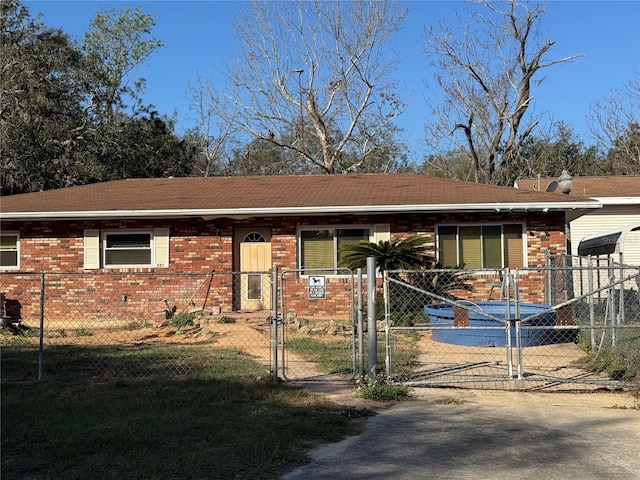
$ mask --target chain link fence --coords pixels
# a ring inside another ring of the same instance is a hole
[[[589,262],[567,257],[552,257],[546,267],[502,271],[434,270],[423,272],[403,271],[389,272],[385,285],[384,317],[387,325],[386,338],[391,360],[387,365],[387,375],[392,379],[412,385],[453,386],[526,390],[545,390],[598,388],[604,386],[629,386],[640,377],[640,297],[638,293],[640,267],[620,265],[599,258]],[[408,335],[417,336],[417,356],[409,373],[394,371],[392,366],[397,343]]]
[[[59,378],[81,372],[98,380],[163,376],[182,378],[223,370],[230,359],[247,361],[246,374],[258,377],[278,376],[286,380],[322,378],[351,379],[369,369],[368,331],[374,327],[378,335],[376,373],[412,385],[470,386],[474,388],[537,389],[568,389],[626,385],[637,380],[640,370],[640,298],[638,294],[640,267],[620,265],[608,260],[550,257],[546,267],[512,270],[442,270],[389,272],[375,299],[377,325],[359,325],[367,301],[358,301],[354,275],[346,270],[339,275],[288,270],[276,274],[277,290],[273,292],[273,272],[200,272],[181,274],[127,271],[76,273],[2,273],[2,372],[5,379],[15,371],[25,378]]]
[[[0,339],[5,361],[15,353],[33,363],[29,378],[54,378],[80,371],[98,380],[103,379],[162,376],[179,377],[200,376],[220,368],[229,356],[245,356],[248,363],[247,375],[269,376],[271,356],[270,314],[268,302],[255,312],[247,313],[233,307],[254,307],[271,293],[271,278],[269,273],[191,273],[181,274],[138,272],[57,273],[19,273],[2,275],[2,312],[3,326]],[[3,363],[3,375],[11,375],[10,361]]]

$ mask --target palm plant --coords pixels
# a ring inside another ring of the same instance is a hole
[[[363,241],[358,243],[343,245],[340,249],[340,258],[339,265],[353,270],[366,267],[367,257],[376,258],[376,266],[384,276],[397,279],[415,286],[420,290],[397,289],[393,295],[392,320],[396,325],[412,325],[420,315],[424,316],[423,305],[432,303],[434,295],[451,298],[456,298],[449,291],[454,290],[468,290],[472,288],[465,284],[464,278],[448,270],[440,270],[432,253],[434,249],[432,237],[413,235],[405,238],[375,243]],[[376,318],[382,318],[385,313],[384,305],[387,299],[383,297],[376,297]]]
[[[358,243],[343,245],[340,249],[341,259],[340,257],[339,265],[353,270],[366,267],[366,259],[373,256],[376,260],[376,266],[382,273],[397,270],[415,270],[431,268],[435,262],[434,257],[426,253],[434,248],[428,244],[433,242],[432,237],[413,235],[405,238],[385,241],[381,240],[377,243],[362,241]]]

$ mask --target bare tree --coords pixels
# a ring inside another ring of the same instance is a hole
[[[231,173],[229,169],[230,157],[230,143],[234,140],[235,129],[232,115],[230,110],[225,110],[227,115],[223,118],[215,114],[215,110],[224,110],[221,106],[225,100],[218,95],[213,84],[209,79],[198,77],[195,85],[188,88],[191,96],[191,107],[196,116],[196,127],[188,133],[199,149],[199,154],[194,165],[194,175],[206,177],[216,174],[227,175]]]
[[[256,0],[239,16],[235,28],[242,45],[238,62],[227,71],[227,82],[219,95],[226,98],[225,102],[210,105],[217,115],[254,140],[262,140],[290,152],[305,168],[325,173],[346,172],[365,168],[370,160],[380,158],[380,152],[385,148],[390,152],[388,131],[395,131],[392,122],[406,107],[396,93],[391,74],[398,61],[390,48],[390,38],[401,26],[405,13],[396,2],[369,0],[348,2],[338,1],[316,1],[272,2]]]
[[[470,10],[468,19],[458,32],[443,25],[437,33],[433,28],[427,30],[428,42],[426,53],[430,55],[435,72],[435,82],[445,96],[443,102],[433,106],[434,124],[426,126],[427,141],[439,144],[445,140],[466,151],[472,163],[476,182],[510,184],[516,174],[511,167],[520,146],[535,129],[539,119],[531,113],[532,87],[541,84],[545,77],[533,79],[542,70],[557,64],[569,62],[581,56],[577,54],[554,60],[545,58],[555,42],[547,38],[543,40],[538,29],[545,12],[543,3],[537,3],[530,9],[525,1],[509,0],[505,2],[482,1],[480,10]]]
[[[619,89],[612,90],[610,95],[597,102],[591,107],[589,121],[591,131],[604,150],[608,152],[606,168],[613,174],[640,174],[640,72],[635,78],[625,84]]]

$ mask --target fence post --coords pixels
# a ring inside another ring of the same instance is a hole
[[[594,293],[592,293],[594,289],[594,284],[593,279],[594,271],[592,258],[590,253],[587,258],[588,267],[587,288],[590,293],[588,298],[589,302],[590,333],[591,350],[594,351],[596,348],[595,325]]]
[[[390,325],[390,313],[389,284],[386,270],[383,274],[383,295],[385,311],[384,326],[385,324],[385,354],[386,376],[390,381],[392,375],[391,354]]]
[[[552,304],[552,275],[551,266],[552,268],[551,262],[552,264],[551,254],[549,249],[545,249],[545,267],[546,265],[545,274],[546,278],[545,299],[545,304]]]
[[[617,334],[616,327],[616,313],[615,290],[616,288],[614,284],[615,280],[614,264],[613,260],[610,255],[608,258],[608,268],[609,280],[608,299],[609,313],[611,329],[611,347],[615,347]]]
[[[367,312],[368,338],[369,381],[374,381],[376,376],[377,362],[377,334],[376,311],[375,293],[376,289],[376,261],[375,257],[367,257],[367,298],[368,310]]]
[[[520,308],[519,285],[519,271],[517,268],[514,272],[513,283],[515,320],[516,348],[517,370],[517,378],[521,381],[523,378],[522,353],[522,343],[521,339],[522,331]]]
[[[41,271],[40,280],[40,320],[39,343],[38,373],[38,380],[42,380],[43,364],[43,358],[44,336],[44,319],[45,297],[45,273]]]
[[[271,352],[272,378],[274,382],[278,382],[278,337],[277,333],[278,327],[278,269],[277,265],[274,264],[272,274],[271,305],[272,310],[271,319],[272,336],[271,343],[272,350]]]
[[[364,365],[364,345],[363,322],[363,275],[362,268],[357,268],[357,319],[358,339],[359,371],[359,379],[360,383],[363,383],[365,378]]]
[[[504,277],[505,286],[506,284],[505,309],[506,347],[508,373],[509,380],[513,378],[513,358],[512,339],[511,328],[512,324],[511,311],[511,286],[512,275],[511,271],[507,271]]]

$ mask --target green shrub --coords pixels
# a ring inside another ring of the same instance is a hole
[[[373,381],[358,388],[358,393],[362,398],[380,401],[395,401],[410,397],[410,388],[404,385],[387,383],[385,379],[379,377]]]
[[[604,344],[598,349],[594,351],[587,335],[583,333],[580,334],[578,342],[581,347],[587,352],[587,356],[582,362],[584,367],[590,370],[598,372],[604,371],[614,380],[630,381],[640,378],[640,335],[632,330],[620,330],[614,346],[609,346],[612,338],[603,336],[601,340]]]
[[[182,312],[177,314],[172,317],[170,321],[170,325],[174,326],[179,328],[187,326],[194,326],[194,315],[190,313],[186,312]]]

